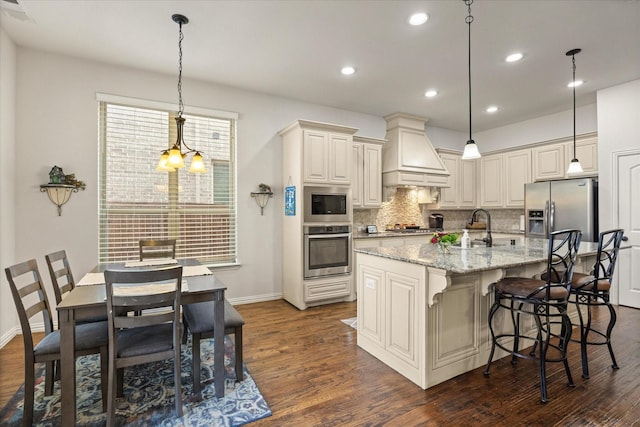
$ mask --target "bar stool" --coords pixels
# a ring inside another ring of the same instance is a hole
[[[568,379],[568,386],[574,386],[567,358],[566,348],[571,336],[571,321],[567,314],[569,291],[574,266],[582,234],[580,230],[569,229],[550,233],[547,248],[547,266],[544,279],[513,277],[503,278],[494,284],[494,302],[489,313],[488,322],[492,340],[491,350],[484,375],[488,377],[496,346],[511,355],[511,363],[516,366],[518,358],[534,359],[538,361],[541,399],[542,403],[547,403],[546,362],[562,362]],[[496,331],[493,323],[496,313],[501,309],[507,310],[512,321],[513,331]],[[528,334],[522,329],[521,315],[531,316],[535,322],[536,334]],[[520,344],[532,343],[531,351],[525,352],[526,345]]]
[[[588,380],[589,374],[587,351],[587,345],[607,345],[611,359],[613,369],[619,369],[614,354],[611,343],[611,333],[617,319],[616,312],[610,301],[610,290],[619,248],[625,231],[621,229],[614,229],[599,233],[599,237],[596,261],[590,274],[574,273],[572,278],[570,291],[571,295],[570,302],[575,304],[579,315],[580,327],[580,339],[571,339],[581,344],[582,377]],[[610,316],[606,331],[594,329],[592,325],[592,308],[600,306],[607,306]],[[581,309],[586,306],[586,318]]]

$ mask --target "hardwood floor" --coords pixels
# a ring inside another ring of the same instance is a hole
[[[484,377],[480,368],[424,391],[358,347],[356,343],[356,331],[340,321],[356,315],[356,303],[339,303],[300,311],[282,300],[235,306],[246,321],[244,328],[245,362],[273,412],[272,416],[251,424],[256,427],[273,426],[401,426],[448,425],[628,426],[640,424],[640,310],[618,307],[618,322],[614,331],[614,348],[620,369],[613,371],[605,345],[589,347],[591,379],[581,379],[579,345],[573,342],[570,347],[571,368],[576,386],[569,389],[561,364],[550,364],[548,370],[549,404],[540,404],[536,365],[532,361],[522,360],[515,368],[505,359],[493,363],[490,378]],[[17,337],[0,351],[0,406],[4,405],[23,380],[21,338]]]

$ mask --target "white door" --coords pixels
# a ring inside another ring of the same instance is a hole
[[[616,268],[619,293],[619,304],[636,308],[640,308],[640,255],[640,151],[635,150],[616,153],[613,153],[614,163],[613,177],[618,176],[618,185],[614,192],[615,196],[614,204],[617,208],[617,226],[625,230],[625,235],[628,240],[622,242],[622,246],[630,246],[630,248],[619,251],[618,262]]]

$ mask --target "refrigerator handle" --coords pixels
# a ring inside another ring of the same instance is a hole
[[[555,202],[552,200],[550,204],[549,219],[549,223],[550,227],[549,232],[555,231],[554,221],[555,213]]]

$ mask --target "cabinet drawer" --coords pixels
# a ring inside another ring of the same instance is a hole
[[[351,284],[351,276],[335,279],[321,279],[313,281],[306,281],[304,284],[305,301],[307,302],[331,299],[347,296],[350,294]]]

